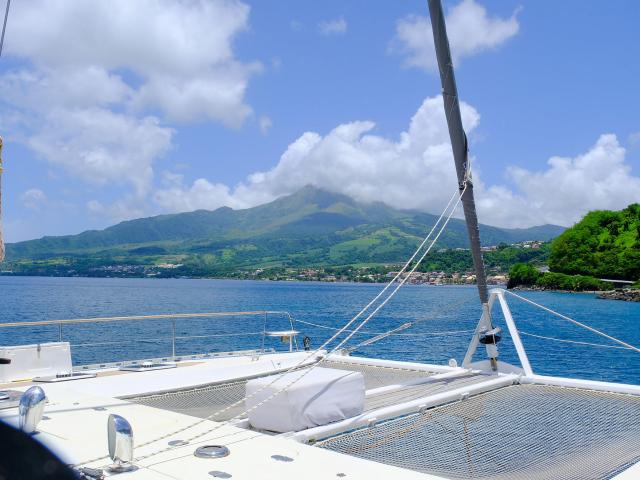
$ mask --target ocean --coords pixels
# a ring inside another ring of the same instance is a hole
[[[379,284],[246,281],[195,279],[147,279],[16,277],[2,276],[0,280],[0,323],[113,316],[268,310],[289,312],[300,332],[299,344],[305,335],[311,339],[311,347],[318,346],[340,326],[347,322],[384,287]],[[453,358],[461,362],[480,314],[476,286],[441,286],[407,285],[345,345],[355,347],[352,355],[444,364]],[[507,297],[534,371],[541,374],[640,384],[640,353],[618,347],[610,341],[512,297]],[[149,320],[94,324],[64,325],[61,337],[72,344],[74,365],[171,355],[171,334],[173,326],[171,320]],[[179,319],[175,321],[177,355],[262,348],[262,330],[277,331],[291,328],[286,314],[263,314],[213,318]],[[541,292],[517,292],[524,296],[636,346],[640,346],[640,303],[596,299],[592,294]],[[0,345],[12,345],[58,341],[60,331],[54,326],[0,329]],[[370,345],[358,346],[363,341],[406,323],[413,322],[413,327]],[[501,360],[517,364],[517,356],[507,333],[499,345]],[[277,338],[266,338],[264,347],[282,350],[289,347]],[[501,311],[494,308],[494,322],[504,328]]]

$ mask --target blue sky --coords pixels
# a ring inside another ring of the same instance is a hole
[[[7,241],[79,232],[91,228],[101,228],[127,218],[227,205],[241,209],[274,199],[310,183],[366,201],[382,200],[398,208],[417,208],[437,214],[456,188],[439,93],[439,80],[433,68],[425,1],[289,1],[267,2],[141,0],[85,3],[36,0],[12,5],[0,71],[0,131],[5,140],[3,188],[4,232]],[[591,208],[620,208],[640,199],[640,60],[640,44],[637,40],[640,9],[636,1],[585,2],[445,0],[464,118],[470,137],[481,223],[517,227],[546,223],[570,224]]]

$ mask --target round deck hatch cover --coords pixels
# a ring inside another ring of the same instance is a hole
[[[10,400],[10,395],[5,391],[0,391],[0,401]]]
[[[220,458],[228,456],[230,454],[230,450],[226,446],[220,445],[207,445],[199,447],[195,450],[194,455],[200,458]]]

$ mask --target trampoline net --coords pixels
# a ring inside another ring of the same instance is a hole
[[[379,462],[454,479],[608,479],[640,460],[640,397],[579,389],[534,385],[517,385],[499,389],[460,401],[329,438],[316,443],[320,447]]]
[[[246,387],[246,380],[239,380],[230,382],[207,385],[191,388],[126,398],[130,402],[185,414],[205,419],[214,413],[244,399]],[[360,372],[364,375],[366,389],[370,389],[398,383],[411,378],[425,377],[432,376],[434,372],[406,369],[365,365],[334,361],[325,361],[319,365],[324,368],[334,368]],[[244,401],[211,419],[217,421],[224,421],[230,419],[243,412],[244,408]]]

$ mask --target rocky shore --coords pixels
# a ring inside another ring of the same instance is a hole
[[[614,290],[601,292],[597,295],[597,298],[604,299],[621,300],[625,301],[640,302],[640,289],[618,289]]]

